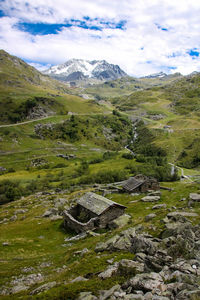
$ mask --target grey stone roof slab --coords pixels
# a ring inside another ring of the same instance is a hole
[[[78,204],[96,214],[96,215],[100,215],[104,212],[109,208],[115,206],[120,207],[125,209],[126,207],[122,205],[112,201],[100,195],[96,194],[92,192],[89,192],[85,194],[77,201],[77,205]]]

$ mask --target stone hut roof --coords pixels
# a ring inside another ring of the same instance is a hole
[[[116,207],[120,207],[124,209],[126,208],[126,207],[110,200],[100,195],[90,192],[89,192],[85,194],[77,201],[78,202],[76,203],[85,208],[99,216],[100,215],[108,209],[108,208],[116,206]]]
[[[130,191],[130,192],[142,185],[146,180],[144,176],[143,178],[138,176],[140,178],[137,178],[137,176],[135,177],[130,177],[128,180],[124,181],[123,185],[122,186],[125,190]]]

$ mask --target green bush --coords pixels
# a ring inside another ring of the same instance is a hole
[[[124,153],[123,155],[122,153],[122,158],[129,159],[133,159],[133,154],[129,153]]]
[[[0,204],[4,204],[18,199],[22,196],[23,192],[23,191],[18,182],[13,182],[9,180],[4,180],[0,182]]]

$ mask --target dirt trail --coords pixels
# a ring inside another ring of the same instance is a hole
[[[26,124],[31,123],[42,120],[47,119],[52,117],[56,117],[56,115],[52,115],[54,116],[48,116],[36,119],[31,120],[18,123],[10,124],[0,125],[0,128],[4,128],[9,127],[17,126]],[[90,115],[99,115],[110,114],[113,112],[111,111],[106,111],[108,112],[100,113],[90,113],[92,114],[84,113],[74,113],[70,115],[75,115],[79,116],[80,114],[80,116],[85,115],[85,116]]]
[[[38,118],[40,119],[35,119],[31,120],[18,123],[11,124],[1,125],[0,124],[0,128],[9,127],[17,126],[30,123],[42,120],[49,118],[51,117],[49,116],[45,116],[47,117]]]

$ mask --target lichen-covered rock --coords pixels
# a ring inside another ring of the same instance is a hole
[[[145,217],[145,221],[147,222],[151,220],[156,217],[156,214],[152,213],[146,216]]]
[[[128,224],[129,220],[130,222],[131,216],[129,215],[125,214],[117,218],[111,222],[109,223],[108,227],[112,229],[117,228],[121,228]]]
[[[49,209],[43,213],[42,217],[46,217],[45,218],[57,215],[58,213],[58,209],[54,208],[50,208],[52,209]]]
[[[121,275],[133,275],[139,273],[143,273],[144,271],[144,264],[136,261],[125,259],[123,259],[119,262],[118,267],[118,273]]]
[[[114,286],[110,289],[109,290],[101,291],[99,299],[101,300],[112,299],[111,297],[113,296],[115,297],[115,293],[119,293],[119,294],[116,295],[118,295],[118,299],[120,298],[119,295],[120,294],[121,294],[121,297],[123,297],[126,293],[122,290],[120,285],[116,285]],[[117,298],[113,298],[115,299]]]
[[[154,291],[157,289],[162,289],[163,291],[167,289],[167,287],[164,283],[162,278],[158,273],[150,272],[152,273],[148,273],[138,274],[134,277],[127,281],[122,287],[126,289],[126,288],[131,287],[131,289],[132,291],[137,290],[142,290],[143,292]]]
[[[184,290],[180,291],[176,297],[177,300],[189,300],[200,299],[200,289],[194,289],[196,290],[187,291],[189,290]]]
[[[118,251],[122,250],[127,251],[131,251],[132,243],[133,238],[141,228],[140,227],[136,228],[137,227],[132,227],[120,233],[121,234],[116,235],[107,241],[103,243],[102,242],[97,244],[95,250],[97,252],[106,251],[104,250],[111,251]]]
[[[71,283],[83,281],[87,281],[88,279],[81,276],[76,277],[75,279],[71,280]]]
[[[160,200],[160,196],[146,196],[142,198],[141,201],[144,202],[156,202]]]
[[[189,197],[190,199],[191,200],[196,202],[200,202],[200,194],[196,193],[190,193]]]
[[[41,286],[40,286],[32,291],[30,294],[33,295],[38,294],[44,291],[46,291],[56,286],[56,282],[54,280],[53,282],[49,282]]]
[[[95,296],[91,294],[93,293],[89,292],[82,292],[81,294],[80,292],[79,298],[78,296],[77,300],[96,300],[99,299]]]
[[[110,278],[111,277],[117,273],[119,265],[120,264],[116,263],[112,265],[111,265],[104,271],[99,274],[98,277],[102,279]]]
[[[163,204],[159,204],[152,207],[153,210],[157,209],[166,208],[167,206],[164,202]]]
[[[192,260],[187,261],[183,259],[180,259],[175,262],[175,263],[170,265],[170,269],[173,270],[177,270],[183,273],[188,274],[192,274],[200,276],[200,264],[197,260],[196,262]]]
[[[145,270],[146,272],[149,271],[160,272],[164,267],[165,266],[169,266],[172,262],[172,256],[171,258],[168,254],[167,256],[167,252],[160,250],[158,250],[153,256],[147,255],[145,257],[144,262],[145,266]]]
[[[150,255],[154,255],[157,249],[158,244],[157,243],[152,241],[151,238],[153,237],[149,236],[148,235],[148,239],[145,235],[135,235],[132,239],[132,245],[130,251],[131,249],[131,252],[135,253],[139,252],[143,252]]]
[[[192,229],[193,229],[193,227],[190,222],[182,223],[178,222],[174,222],[172,223],[168,223],[165,225],[166,229],[162,232],[162,238],[166,238],[171,236],[176,237],[179,235],[183,235],[185,239],[194,239],[194,233]]]
[[[198,217],[198,214],[197,213],[189,212],[177,211],[173,211],[175,212],[168,213],[167,216],[168,218],[172,218],[177,216],[190,217]]]

